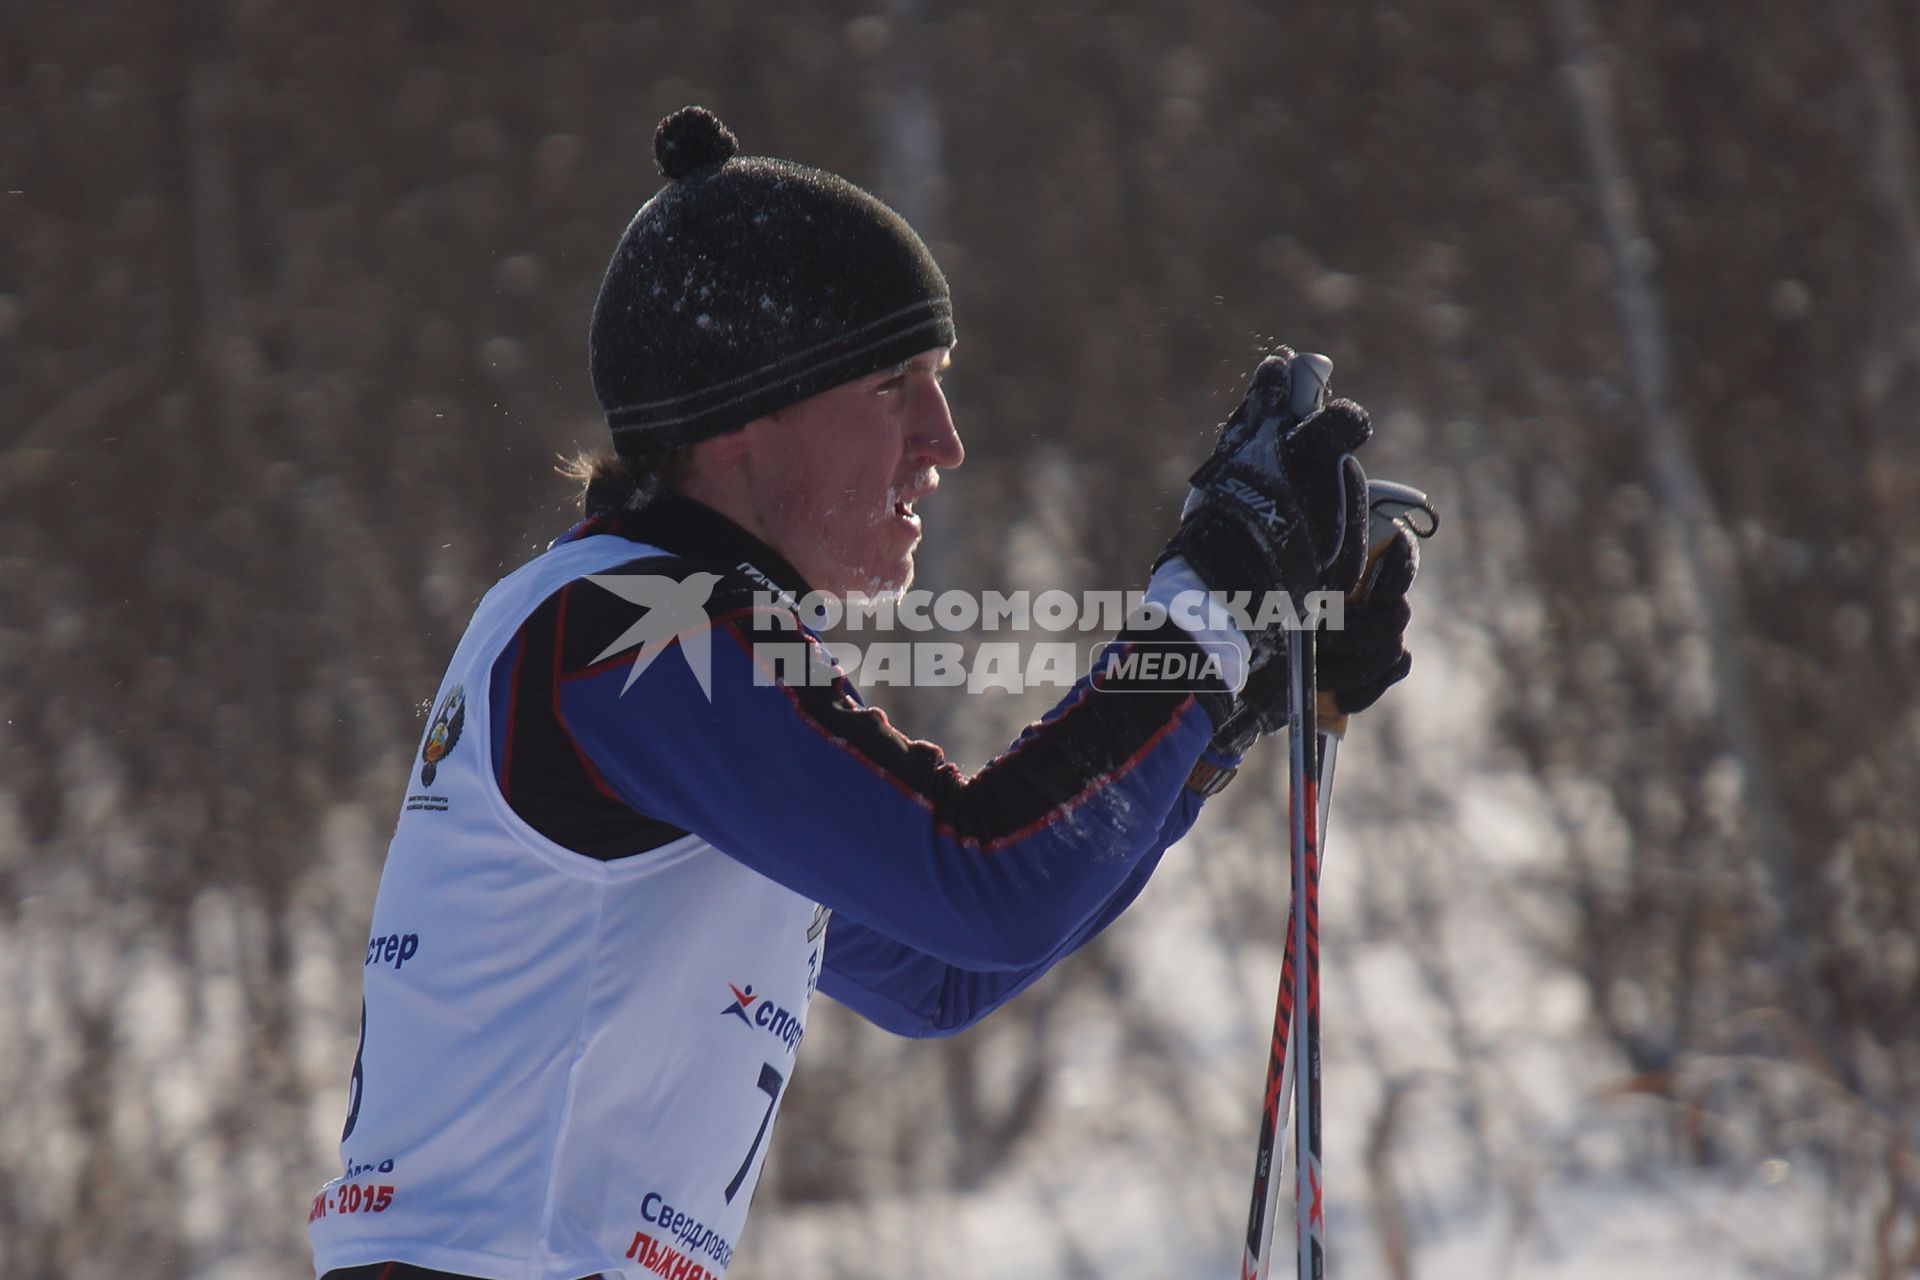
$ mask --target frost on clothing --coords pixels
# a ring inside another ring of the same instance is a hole
[[[579,841],[579,811],[542,802],[556,788],[572,800],[593,792],[602,824],[633,821],[631,852],[678,832],[694,832],[766,876],[832,909],[826,989],[890,1029],[932,1035],[966,1026],[954,1002],[927,1003],[927,960],[972,972],[1036,974],[1106,923],[1137,894],[1154,859],[1193,819],[1181,806],[1184,782],[1211,732],[1205,714],[1185,692],[1096,693],[1085,679],[999,758],[967,778],[933,744],[907,739],[843,679],[799,687],[770,683],[754,644],[794,646],[806,633],[752,604],[773,594],[739,568],[798,596],[807,586],[777,555],[711,511],[685,499],[667,499],[634,516],[588,523],[581,531],[614,532],[679,554],[637,562],[615,572],[678,576],[715,568],[731,576],[710,602],[711,699],[677,653],[657,657],[631,686],[632,650],[594,661],[640,612],[610,591],[577,581],[543,604],[522,632],[521,653],[502,656],[517,736],[497,753],[504,794],[528,820],[564,843]],[[530,783],[524,771],[524,733],[567,777]],[[599,855],[619,856],[619,840],[599,829]],[[878,961],[891,955],[904,981],[891,987]],[[966,1001],[979,1017],[1000,1001]],[[970,987],[1025,985],[1004,977]],[[868,943],[852,925],[881,935]]]

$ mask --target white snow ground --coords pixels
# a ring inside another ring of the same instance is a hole
[[[1481,1033],[1499,1043],[1483,1064],[1483,1127],[1499,1136],[1486,1161],[1477,1160],[1459,1113],[1472,1084],[1448,1057],[1448,1037],[1416,971],[1385,941],[1355,947],[1330,906],[1325,1024],[1325,1166],[1328,1178],[1329,1274],[1352,1280],[1527,1278],[1531,1280],[1705,1280],[1818,1276],[1823,1191],[1775,1159],[1732,1175],[1683,1172],[1658,1137],[1665,1124],[1649,1098],[1610,1092],[1612,1070],[1582,1033],[1579,991],[1520,962],[1496,917],[1476,922],[1470,948],[1499,997],[1480,1002]],[[1142,1083],[1091,1026],[1087,1056],[1063,1064],[1071,1104],[1051,1114],[1007,1175],[977,1192],[901,1195],[848,1209],[782,1210],[755,1215],[735,1275],[804,1279],[877,1274],[1016,1280],[1224,1277],[1236,1275],[1251,1168],[1255,1113],[1279,950],[1251,958],[1258,981],[1236,981],[1202,927],[1208,912],[1195,877],[1164,875],[1119,937],[1137,993],[1175,1038],[1199,1131],[1180,1133],[1169,1121],[1117,1133],[1104,1117],[1120,1107],[1139,1113]],[[1404,1269],[1396,1272],[1382,1245],[1364,1151],[1390,1080],[1408,1091],[1391,1142],[1391,1169],[1408,1226]],[[1359,1048],[1358,1012],[1385,1045],[1377,1062]],[[868,1245],[858,1265],[847,1255],[850,1240]],[[1327,897],[1339,900],[1331,862]],[[1274,1274],[1291,1274],[1288,1252]]]
[[[1561,908],[1545,878],[1559,851],[1529,782],[1486,772],[1488,727],[1473,691],[1491,686],[1469,637],[1424,638],[1420,677],[1399,691],[1400,720],[1359,720],[1343,755],[1323,888],[1325,1166],[1328,1190],[1328,1275],[1347,1280],[1741,1280],[1820,1276],[1825,1188],[1772,1152],[1748,1152],[1729,1171],[1691,1172],[1671,1144],[1658,1099],[1622,1086],[1624,1070],[1593,1034],[1581,982],[1543,962],[1531,940],[1558,927]],[[1144,1069],[1096,1006],[1068,1004],[1049,1032],[1064,1049],[1056,1104],[998,1179],[975,1191],[886,1195],[851,1208],[781,1208],[755,1214],[733,1273],[745,1280],[883,1275],[978,1280],[1181,1280],[1237,1276],[1283,917],[1272,920],[1272,946],[1230,949],[1222,917],[1249,888],[1223,869],[1272,859],[1271,875],[1285,877],[1284,842],[1271,854],[1240,848],[1205,820],[1110,937],[1126,978],[1130,1012],[1155,1026],[1175,1060]],[[1383,736],[1419,724],[1420,751],[1383,768]],[[1402,1249],[1396,1257],[1382,1225],[1381,1197],[1398,1205]],[[1369,1175],[1368,1143],[1376,1145],[1386,1177]],[[1273,1275],[1292,1274],[1291,1234]],[[1283,747],[1272,745],[1268,767],[1284,766]]]

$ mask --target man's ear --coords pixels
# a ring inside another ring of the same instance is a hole
[[[699,441],[685,448],[676,478],[676,488],[685,495],[721,508],[735,492],[745,472],[749,450],[744,428],[721,436]]]
[[[751,449],[750,434],[754,424],[750,423],[736,430],[698,442],[689,448],[688,461],[691,470],[698,472],[729,471],[737,468]]]

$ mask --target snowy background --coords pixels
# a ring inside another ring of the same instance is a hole
[[[920,584],[935,590],[1135,588],[1174,520],[1182,481],[1268,343],[1320,349],[1379,424],[1369,469],[1431,489],[1447,514],[1418,583],[1414,677],[1354,727],[1341,761],[1323,892],[1330,1273],[1348,1280],[1893,1277],[1920,1275],[1920,273],[1920,10],[1896,0],[1361,3],[563,1],[482,11],[440,0],[11,2],[0,10],[0,1277],[207,1280],[305,1275],[304,1206],[334,1165],[374,882],[429,693],[479,593],[571,521],[554,455],[601,443],[583,350],[587,311],[617,233],[653,188],[651,125],[687,101],[717,109],[748,149],[832,167],[879,191],[923,231],[953,281],[961,340],[949,392],[970,459],[929,503]],[[1225,1277],[1237,1265],[1286,905],[1279,749],[1269,746],[1109,934],[984,1026],[939,1045],[896,1042],[818,1004],[735,1277]],[[912,690],[880,697],[900,722],[977,766],[1044,707],[1043,699]]]

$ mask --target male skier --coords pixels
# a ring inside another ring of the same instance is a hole
[[[781,161],[738,156],[735,139],[709,112],[689,107],[661,123],[654,150],[667,184],[635,216],[615,252],[591,320],[591,369],[616,452],[585,467],[587,518],[482,600],[438,690],[374,906],[340,1175],[309,1210],[317,1273],[340,1280],[570,1280],[603,1275],[717,1278],[731,1261],[817,989],[903,1036],[950,1035],[1004,1003],[1124,911],[1253,738],[1285,721],[1283,632],[1243,633],[1229,613],[1203,604],[1113,641],[1213,655],[1222,671],[1199,691],[1087,676],[1004,753],[971,777],[861,701],[790,607],[805,594],[904,590],[922,529],[914,507],[964,455],[940,386],[954,334],[947,284],[921,241],[893,211],[840,177]],[[1300,420],[1288,412],[1293,381],[1324,369],[1290,353],[1267,359],[1203,469],[1147,593],[1164,606],[1204,593],[1349,591],[1365,556],[1364,411],[1339,401]],[[1402,677],[1413,544],[1401,541],[1322,649],[1322,685],[1357,711]]]

